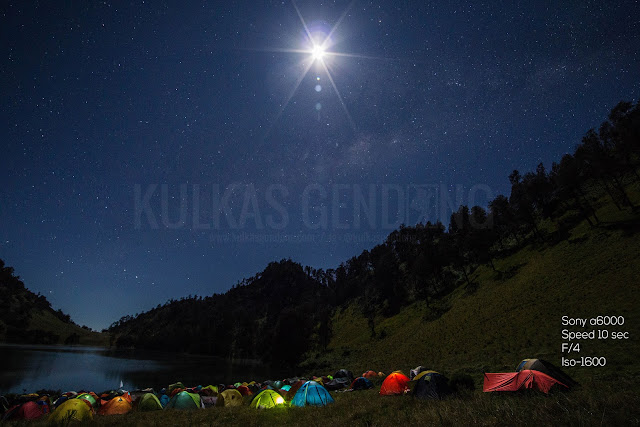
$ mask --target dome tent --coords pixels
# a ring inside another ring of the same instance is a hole
[[[164,409],[174,408],[177,409],[201,409],[201,400],[199,394],[190,393],[185,391],[181,391],[171,398],[171,399]]]
[[[373,388],[373,386],[372,382],[368,379],[364,377],[357,377],[352,383],[350,387],[353,390],[363,390]]]
[[[321,385],[314,381],[307,381],[300,387],[291,401],[291,405],[294,406],[303,407],[308,405],[313,406],[324,406],[334,401],[329,392]]]
[[[160,401],[153,393],[147,393],[142,396],[139,402],[138,406],[138,410],[143,411],[148,411],[159,410],[164,409]]]
[[[90,405],[87,401],[80,399],[69,399],[55,409],[48,419],[49,423],[56,424],[67,424],[71,421],[79,421],[77,422],[87,421],[93,419],[93,411]]]
[[[553,386],[557,384],[566,388],[568,387],[547,374],[534,370],[521,370],[520,372],[510,373],[484,373],[483,392],[504,391],[515,391],[527,389],[533,389],[548,393]]]
[[[111,415],[124,414],[129,412],[132,410],[132,406],[130,402],[123,396],[119,396],[108,401],[108,402],[101,406],[98,412],[101,415]]]
[[[252,408],[265,409],[273,408],[279,406],[284,405],[285,401],[283,397],[276,391],[267,389],[261,392],[255,396],[250,405]]]
[[[577,386],[579,384],[562,370],[549,362],[541,359],[525,359],[521,361],[516,369],[516,373],[525,370],[533,370],[538,371],[550,376],[556,380],[570,388]]]
[[[216,402],[216,406],[241,406],[243,403],[243,396],[238,390],[234,389],[227,389],[220,393]]]
[[[434,371],[424,371],[424,375],[419,376],[413,389],[413,397],[421,399],[439,399],[451,393],[448,383],[450,381],[443,375]]]
[[[395,371],[385,378],[381,386],[380,395],[400,395],[406,393],[409,389],[408,384],[410,379],[400,371]]]

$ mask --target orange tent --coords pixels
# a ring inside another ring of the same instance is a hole
[[[375,378],[379,376],[378,375],[375,371],[370,370],[364,373],[363,373],[362,377],[369,379]]]
[[[123,414],[127,413],[132,410],[132,406],[130,402],[123,396],[119,396],[110,400],[99,409],[98,414],[103,415],[110,415]]]
[[[403,394],[409,390],[408,384],[410,380],[406,375],[399,371],[395,371],[386,378],[382,384],[380,392],[380,395],[399,395]]]

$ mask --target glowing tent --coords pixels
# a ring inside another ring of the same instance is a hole
[[[314,381],[307,381],[300,387],[291,401],[291,405],[294,406],[303,407],[308,405],[313,406],[324,406],[334,401],[329,392],[320,384]]]
[[[253,408],[264,409],[273,408],[277,406],[284,405],[285,401],[283,397],[277,392],[273,390],[264,390],[255,396],[250,405]]]
[[[102,405],[98,411],[98,414],[103,415],[115,415],[128,413],[132,410],[132,406],[130,402],[126,398],[122,396],[118,396],[106,402],[106,404]]]
[[[405,393],[409,391],[408,382],[409,384],[410,379],[400,371],[396,371],[386,377],[381,386],[380,395],[400,395]]]

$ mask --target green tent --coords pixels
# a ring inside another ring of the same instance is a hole
[[[151,393],[147,393],[142,396],[138,405],[138,409],[141,411],[148,411],[159,410],[163,409],[161,403],[155,395]]]
[[[167,395],[171,396],[171,393],[176,389],[184,389],[186,388],[182,382],[177,382],[173,384],[170,384],[167,388]]]
[[[180,409],[201,409],[201,404],[200,395],[183,391],[178,393],[170,400],[165,409],[171,408]]]
[[[85,400],[89,402],[93,408],[96,408],[97,407],[97,403],[96,399],[90,394],[88,393],[85,393],[78,395],[76,398]]]
[[[276,391],[267,389],[259,393],[255,397],[252,401],[250,406],[253,408],[263,409],[268,408],[273,408],[277,406],[284,405],[285,401],[283,397],[278,393]]]

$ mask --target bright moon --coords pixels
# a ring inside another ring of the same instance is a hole
[[[315,60],[322,60],[322,59],[325,54],[325,50],[322,46],[318,45],[314,45],[312,51],[311,50],[312,56]]]

